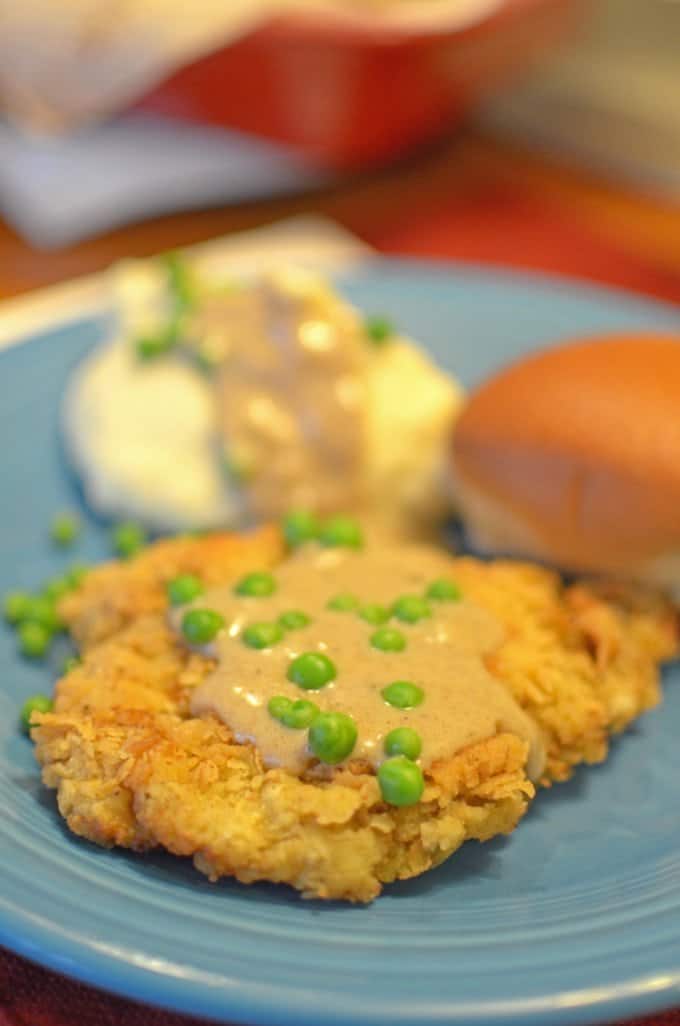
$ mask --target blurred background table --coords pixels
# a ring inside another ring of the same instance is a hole
[[[114,260],[130,256],[144,256],[306,212],[322,213],[334,219],[380,250],[422,256],[489,261],[589,277],[680,301],[680,208],[670,200],[628,187],[478,130],[467,131],[389,168],[363,174],[329,188],[290,197],[187,212],[143,221],[59,250],[37,251],[0,220],[0,298],[103,269]]]

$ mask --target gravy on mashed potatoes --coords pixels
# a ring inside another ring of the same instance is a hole
[[[272,517],[289,508],[380,510],[384,518],[430,520],[446,507],[443,483],[450,432],[462,398],[458,384],[437,368],[415,344],[394,334],[377,346],[370,340],[363,317],[314,274],[289,269],[228,288],[195,276],[195,296],[180,320],[181,333],[172,346],[152,359],[139,359],[134,342],[166,330],[171,309],[169,280],[160,262],[140,261],[114,272],[121,337],[100,347],[78,367],[65,394],[63,423],[68,452],[82,477],[87,500],[101,514],[137,518],[157,529],[230,527]],[[207,375],[200,358],[210,353],[212,373]]]

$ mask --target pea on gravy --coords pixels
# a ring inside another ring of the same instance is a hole
[[[316,715],[339,714],[341,722],[354,724],[354,739],[344,758],[364,760],[377,769],[386,759],[395,730],[409,727],[408,736],[419,740],[418,762],[423,768],[502,731],[513,732],[529,743],[528,774],[535,780],[543,770],[544,754],[538,730],[504,686],[486,668],[484,658],[503,642],[503,627],[489,612],[460,595],[452,576],[450,559],[433,549],[418,545],[355,550],[304,545],[272,573],[253,573],[235,584],[214,588],[169,615],[178,632],[189,609],[197,608],[216,611],[224,625],[202,650],[216,659],[216,666],[194,692],[191,705],[193,715],[212,713],[225,722],[239,741],[255,743],[266,765],[300,772],[314,755],[334,764],[342,760],[321,750],[310,752],[308,731]]]

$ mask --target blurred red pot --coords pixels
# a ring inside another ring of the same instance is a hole
[[[146,95],[136,106],[159,113],[234,128],[294,146],[320,164],[336,168],[351,168],[390,159],[452,127],[482,99],[560,41],[574,24],[580,4],[570,0],[507,0],[486,6],[486,13],[461,25],[451,17],[435,29],[375,28],[362,21],[297,14],[270,21],[229,45],[184,67]]]

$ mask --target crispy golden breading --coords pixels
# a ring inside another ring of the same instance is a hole
[[[81,651],[111,636],[137,618],[145,614],[162,611],[166,608],[165,584],[178,574],[196,574],[210,587],[254,568],[268,569],[284,556],[284,540],[276,527],[264,527],[250,533],[213,533],[200,537],[184,536],[156,542],[128,562],[109,562],[91,570],[79,590],[66,596],[60,603],[60,614]]]
[[[542,784],[569,779],[576,764],[599,762],[607,756],[609,734],[622,731],[632,720],[658,703],[660,696],[658,664],[677,652],[678,622],[674,608],[663,597],[648,590],[626,585],[583,582],[565,587],[557,574],[535,565],[510,561],[483,563],[465,558],[453,560],[454,572],[466,595],[492,611],[507,627],[507,640],[489,661],[489,668],[508,685],[518,703],[540,724],[546,741],[547,763]]]
[[[210,667],[210,661],[188,652],[169,631],[161,614],[150,614],[86,653],[84,662],[58,684],[55,714],[44,715],[32,732],[46,785],[57,788],[60,811],[73,831],[104,845],[120,845],[142,850],[158,844],[177,854],[194,856],[195,865],[213,879],[230,874],[247,883],[260,879],[291,883],[308,896],[367,901],[378,895],[382,883],[415,875],[443,860],[467,838],[483,839],[513,830],[534,790],[524,775],[527,744],[511,735],[499,735],[430,770],[424,799],[415,807],[396,810],[383,804],[375,776],[361,766],[303,781],[282,770],[265,770],[254,747],[235,743],[228,728],[213,718],[190,718],[188,704],[191,691]]]
[[[192,856],[197,867],[212,879],[229,874],[246,883],[262,879],[290,883],[306,896],[367,901],[377,896],[383,883],[416,875],[444,860],[468,838],[483,840],[514,829],[534,791],[525,774],[527,743],[510,734],[500,734],[426,770],[426,790],[419,804],[398,810],[383,803],[374,774],[358,761],[338,771],[313,766],[304,780],[278,769],[265,769],[255,748],[235,743],[228,727],[211,717],[193,718],[189,709],[191,693],[213,664],[185,648],[165,623],[163,582],[180,572],[196,572],[212,584],[226,582],[245,570],[274,564],[284,549],[277,531],[267,530],[243,538],[223,536],[160,543],[126,564],[111,564],[92,573],[78,593],[63,602],[62,612],[84,652],[83,663],[58,682],[54,713],[34,716],[33,736],[46,785],[57,789],[60,810],[73,831],[98,843],[144,850],[159,845],[176,854]],[[454,559],[451,567],[465,594],[494,613],[506,626],[507,638],[488,664],[542,729],[548,755],[544,783],[568,778],[576,764],[605,758],[608,736],[658,700],[657,662],[675,651],[677,628],[671,608],[653,595],[584,584],[564,589],[557,575],[527,564]]]

